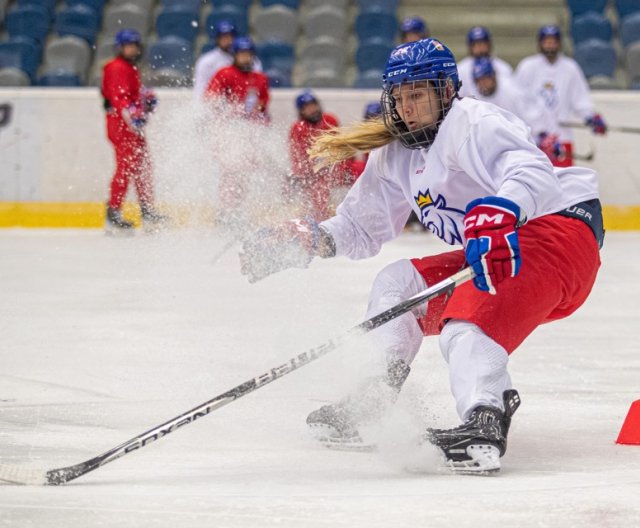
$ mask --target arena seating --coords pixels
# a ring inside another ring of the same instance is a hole
[[[466,55],[465,34],[471,25],[484,24],[493,32],[495,53],[515,66],[521,58],[536,51],[535,31],[543,23],[558,23],[567,36],[564,42],[566,53],[575,54],[593,88],[629,87],[638,89],[637,55],[640,38],[640,2],[636,0],[517,0],[494,2],[479,11],[474,0],[430,0],[427,6],[423,0],[0,0],[0,85],[24,85],[26,74],[29,84],[72,85],[74,75],[85,85],[99,85],[102,65],[113,56],[113,37],[120,28],[135,28],[143,34],[146,52],[140,67],[146,82],[153,84],[187,86],[191,83],[193,62],[202,53],[213,48],[213,26],[220,20],[232,20],[239,33],[253,36],[265,70],[273,77],[272,86],[380,87],[384,64],[389,52],[398,42],[398,24],[405,16],[418,15],[426,19],[432,35],[441,38],[459,58]],[[69,49],[69,62],[61,61],[57,51],[63,42]],[[89,48],[89,62],[86,66],[86,46],[68,43],[84,40]]]

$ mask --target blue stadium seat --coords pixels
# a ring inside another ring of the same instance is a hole
[[[158,15],[156,21],[156,30],[160,39],[169,36],[176,36],[192,42],[195,38],[198,32],[198,13],[192,11],[190,7],[174,6],[163,9]]]
[[[620,24],[620,35],[623,46],[626,47],[635,42],[640,41],[640,12],[629,15],[623,18]]]
[[[147,58],[150,68],[154,70],[169,68],[185,74],[189,73],[192,67],[193,54],[191,43],[184,39],[174,36],[170,36],[158,40],[150,45],[147,52]]]
[[[615,0],[615,5],[619,15],[620,19],[624,18],[626,16],[631,14],[640,12],[640,2],[637,0]]]
[[[94,45],[100,25],[98,15],[95,10],[86,5],[79,4],[66,8],[58,13],[56,18],[55,27],[56,32],[61,36],[71,35],[79,37],[87,41],[90,45]]]
[[[582,69],[586,77],[601,76],[614,77],[617,61],[615,49],[611,43],[596,39],[591,39],[578,44],[575,48],[574,53],[574,57]]]
[[[101,19],[102,12],[105,4],[105,0],[65,0],[66,7],[72,7],[78,5],[83,5],[93,9],[98,16],[99,20]]]
[[[273,88],[288,88],[292,87],[291,76],[290,71],[285,71],[277,68],[273,68],[266,71],[265,72],[269,80],[269,86]]]
[[[43,7],[46,9],[49,14],[51,22],[55,17],[55,10],[56,0],[17,0],[17,6],[22,7],[30,6],[34,6],[38,8]]]
[[[50,18],[49,13],[45,7],[28,5],[30,6],[19,7],[13,9],[8,12],[5,21],[5,26],[11,38],[18,36],[23,36],[30,37],[42,43],[46,40],[50,25]]]
[[[67,72],[52,72],[54,73],[49,73],[41,77],[38,81],[38,85],[48,87],[78,87],[82,86],[82,82],[78,76]]]
[[[392,41],[387,40],[377,37],[372,38],[360,41],[356,54],[356,65],[359,71],[362,72],[369,70],[384,68],[391,52],[395,47]]]
[[[382,79],[383,71],[378,69],[373,69],[359,73],[355,81],[353,86],[354,88],[369,89],[374,89],[372,88],[381,89],[382,87]]]
[[[239,35],[246,35],[248,30],[248,19],[247,10],[236,6],[236,5],[231,4],[229,5],[223,5],[219,7],[214,7],[214,10],[207,16],[206,25],[208,35],[212,40],[214,37],[214,28],[217,23],[223,20],[228,20],[233,23]]]
[[[297,10],[299,8],[300,0],[261,0],[261,4],[262,8],[267,7],[274,5],[282,5],[291,9]]]
[[[219,9],[225,6],[230,6],[237,7],[245,11],[247,11],[252,4],[253,0],[209,0],[213,5],[215,9]]]
[[[384,10],[378,7],[362,10],[356,19],[355,27],[358,38],[361,40],[377,37],[393,41],[398,30],[398,22],[395,15]]]
[[[360,11],[365,10],[377,7],[387,12],[391,13],[395,13],[399,5],[399,0],[358,0],[358,7]]]
[[[188,10],[197,15],[198,15],[203,2],[200,0],[162,0],[161,4],[164,10],[165,9],[177,7],[181,7]]]
[[[39,43],[28,37],[22,37],[18,36],[4,42],[0,42],[0,68],[7,67],[12,67],[17,68],[23,71],[34,81],[36,74],[41,58],[42,49]]]
[[[292,45],[284,42],[276,41],[268,41],[256,45],[257,54],[263,65],[264,70],[275,69],[291,73],[295,60],[294,49]]]
[[[601,14],[594,12],[588,12],[573,18],[571,25],[571,34],[574,45],[590,39],[597,39],[607,41],[611,41],[613,33],[611,22]]]
[[[573,17],[592,11],[592,12],[603,13],[606,6],[609,0],[567,0],[567,5],[572,16]]]

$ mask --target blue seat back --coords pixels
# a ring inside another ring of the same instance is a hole
[[[197,15],[198,15],[202,6],[203,2],[200,0],[162,0],[161,3],[163,9],[178,7],[188,10]]]
[[[284,42],[276,41],[267,41],[256,45],[256,51],[258,56],[262,62],[264,70],[274,69],[291,72],[293,69],[295,58],[294,49],[292,45]]]
[[[193,54],[191,42],[175,36],[170,36],[158,40],[149,46],[147,53],[147,59],[151,69],[169,68],[177,70],[183,73],[189,73],[192,68]]]
[[[83,85],[80,79],[77,75],[66,72],[52,72],[40,77],[37,85],[48,87],[79,87]]]
[[[50,25],[50,15],[46,8],[42,6],[29,5],[22,7],[19,6],[8,12],[5,21],[5,26],[11,38],[18,36],[23,36],[30,37],[41,43],[45,41],[49,31]]]
[[[355,81],[353,86],[354,88],[369,89],[382,89],[382,79],[383,71],[378,69],[373,69],[365,71],[359,73]]]
[[[640,12],[640,2],[637,0],[615,0],[615,5],[619,15],[621,19],[628,15],[635,13]]]
[[[197,12],[193,12],[189,7],[174,6],[163,9],[158,15],[156,22],[156,30],[159,37],[162,38],[169,36],[176,36],[192,42],[195,38],[198,32],[198,16]]]
[[[617,59],[615,49],[611,43],[596,39],[591,39],[578,44],[575,48],[574,57],[582,69],[586,77],[589,78],[597,75],[602,76],[613,77],[616,69]]]
[[[390,13],[376,7],[360,12],[356,19],[355,26],[357,35],[360,40],[364,40],[376,37],[379,37],[390,41],[394,41],[398,28],[398,22],[395,14]]]
[[[573,17],[589,12],[603,13],[606,6],[609,0],[567,0],[567,6],[572,16]]]
[[[620,34],[623,46],[627,47],[631,44],[640,40],[640,12],[638,13],[633,13],[622,19],[620,26]]]
[[[83,5],[90,8],[94,10],[98,16],[99,19],[101,19],[102,12],[105,4],[105,0],[65,0],[66,7],[72,7],[78,5]]]
[[[269,86],[273,88],[288,88],[292,87],[291,75],[290,71],[281,70],[277,68],[272,68],[265,71],[269,81]]]
[[[299,8],[300,0],[261,0],[261,5],[263,8],[272,6],[273,5],[282,5],[291,9],[297,10]]]
[[[99,27],[99,19],[97,13],[91,8],[85,5],[78,4],[67,8],[58,13],[55,24],[55,29],[59,36],[71,35],[76,36],[85,40],[92,46],[95,42]]]
[[[388,59],[391,52],[394,48],[393,42],[379,37],[374,37],[360,42],[359,46],[356,52],[356,66],[360,72],[377,69],[383,69]]]
[[[56,0],[17,0],[17,6],[22,7],[30,6],[34,6],[38,8],[44,7],[48,13],[51,21],[55,18],[55,12]]]
[[[15,67],[25,72],[33,80],[35,77],[41,58],[42,49],[39,43],[27,37],[16,37],[8,41],[0,43],[0,68],[5,67]]]
[[[366,10],[372,8],[378,8],[389,13],[395,13],[399,5],[399,0],[358,0],[358,7],[361,11]]]
[[[572,38],[575,44],[591,39],[598,39],[606,41],[610,41],[613,33],[611,22],[601,14],[593,12],[587,12],[572,19],[571,28]]]

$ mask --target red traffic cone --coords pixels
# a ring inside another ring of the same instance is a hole
[[[627,415],[616,441],[617,444],[640,445],[640,400],[636,400],[632,404]]]

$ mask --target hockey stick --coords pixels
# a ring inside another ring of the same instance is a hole
[[[233,239],[229,239],[224,245],[213,257],[211,261],[211,265],[217,264],[222,258],[239,240]]]
[[[627,133],[640,134],[640,128],[635,127],[621,126],[613,126],[607,125],[607,131],[620,132]],[[572,128],[579,128],[583,129],[586,128],[590,128],[589,125],[584,124],[580,123],[568,122],[560,122],[559,125],[563,127]]]
[[[371,318],[366,320],[340,335],[287,361],[263,374],[237,386],[168,421],[149,430],[89,460],[70,466],[47,471],[4,464],[0,464],[0,480],[14,484],[31,485],[58,485],[68,482],[170,434],[179,428],[206,416],[213,411],[228,404],[281,377],[310,363],[336,349],[352,337],[366,333],[408,312],[417,306],[441,295],[451,293],[457,286],[466,282],[474,276],[472,268],[466,268],[456,274],[426,289],[420,293]]]

